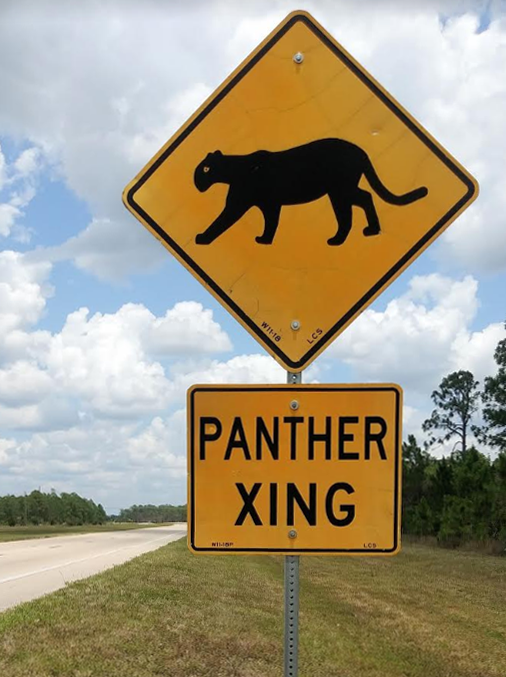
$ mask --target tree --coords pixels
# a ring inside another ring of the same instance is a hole
[[[506,450],[506,339],[502,339],[498,344],[494,354],[495,361],[498,365],[498,371],[495,377],[487,377],[484,384],[483,403],[484,401],[483,414],[483,418],[485,423],[484,438],[491,446],[498,447],[499,449]]]
[[[116,521],[141,522],[150,522],[157,523],[162,522],[187,521],[187,513],[186,506],[181,506],[163,505],[157,506],[150,504],[145,505],[134,505],[129,508],[121,510],[119,515]]]
[[[403,467],[402,496],[403,524],[406,531],[418,535],[425,535],[430,534],[431,530],[430,526],[431,520],[429,516],[430,510],[429,506],[424,504],[420,509],[420,503],[425,500],[424,495],[427,479],[427,470],[433,460],[428,453],[420,448],[414,435],[408,435],[408,441],[403,443],[402,447]]]
[[[490,521],[490,533],[492,538],[502,542],[506,549],[506,451],[501,451],[493,464],[494,475],[492,488],[493,496],[493,502],[492,513]]]
[[[458,371],[450,374],[442,379],[438,390],[433,391],[431,398],[436,407],[429,418],[421,425],[424,431],[433,433],[429,441],[430,445],[436,442],[441,443],[456,437],[461,450],[464,454],[467,449],[467,439],[472,419],[478,408],[478,403],[481,395],[478,389],[478,383],[470,371]],[[477,426],[472,426],[473,432],[478,432]]]
[[[64,493],[60,496],[52,489],[50,494],[35,490],[28,495],[18,496],[8,495],[0,498],[0,524],[8,524],[12,526],[20,525],[61,524],[65,523],[69,525],[94,524],[101,524],[108,519],[102,504],[95,504],[93,500],[84,498],[74,493],[68,494]]]
[[[445,496],[440,528],[438,534],[439,541],[447,545],[455,547],[459,545],[464,541],[473,538],[473,522],[474,514],[472,500],[456,496]]]
[[[438,533],[440,526],[445,497],[455,495],[454,460],[451,458],[442,458],[434,461],[427,469],[426,474],[426,490],[424,495],[430,505],[433,530],[434,536]]]

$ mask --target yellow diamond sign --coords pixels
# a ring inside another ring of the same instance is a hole
[[[303,369],[381,293],[477,196],[478,186],[473,177],[306,12],[292,13],[232,74],[168,142],[124,191],[124,204],[169,249],[285,368],[294,372]]]

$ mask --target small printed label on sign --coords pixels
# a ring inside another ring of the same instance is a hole
[[[281,340],[281,335],[276,332],[268,323],[264,321],[264,322],[261,323],[261,327],[268,336],[278,344]]]

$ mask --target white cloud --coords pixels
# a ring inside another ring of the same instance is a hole
[[[225,362],[214,360],[203,360],[199,361],[193,360],[177,363],[171,370],[174,392],[179,393],[185,392],[191,385],[200,383],[205,384],[229,384],[282,383],[286,382],[286,371],[270,357],[257,354],[236,356]]]
[[[152,468],[157,467],[159,472],[171,477],[183,478],[186,474],[186,456],[185,451],[186,429],[186,411],[182,409],[177,411],[167,420],[157,416],[140,433],[129,438],[125,445],[126,455],[131,464],[142,467],[149,463]]]
[[[95,417],[130,418],[134,420],[163,410],[178,394],[159,359],[210,355],[231,350],[231,344],[227,335],[213,318],[212,312],[196,302],[180,302],[158,318],[141,304],[125,304],[116,313],[90,315],[89,310],[82,308],[68,316],[60,332],[53,334],[47,331],[31,330],[41,317],[52,290],[46,281],[52,266],[16,252],[0,252],[0,343],[2,347],[0,365],[0,426],[11,429],[47,429],[75,424],[79,412]]]
[[[7,166],[6,162],[5,157],[2,150],[1,143],[0,146],[0,191],[2,190],[7,177]]]
[[[8,455],[8,450],[16,444],[15,440],[11,439],[6,439],[0,438],[0,466],[7,466],[10,462],[11,458],[9,454]]]
[[[66,397],[59,397],[48,392],[38,403],[19,406],[4,406],[0,403],[0,426],[3,430],[24,431],[41,431],[63,429],[67,429],[73,425],[77,424],[79,419],[73,403]]]
[[[387,304],[383,311],[368,309],[350,326],[329,350],[327,354],[340,358],[351,368],[351,380],[366,382],[397,382],[404,390],[404,417],[403,438],[413,433],[420,442],[428,438],[422,431],[422,424],[434,408],[430,396],[445,375],[458,370],[470,370],[482,386],[484,377],[496,373],[497,366],[494,360],[494,352],[498,342],[506,337],[505,323],[491,323],[480,330],[472,328],[478,308],[478,283],[471,275],[457,281],[438,274],[412,277],[405,293]],[[437,456],[452,452],[453,442],[436,447],[431,451]]]
[[[48,491],[52,486],[58,491],[77,490],[104,502],[113,510],[135,502],[186,502],[184,479],[186,472],[186,413],[184,408],[187,388],[194,383],[281,383],[285,381],[286,372],[270,358],[262,355],[244,355],[235,357],[225,362],[188,360],[175,365],[166,381],[171,392],[172,413],[161,413],[145,421],[128,417],[112,420],[80,410],[79,421],[69,421],[66,426],[61,421],[58,429],[36,432],[23,442],[0,440],[0,463],[4,464],[5,472],[0,475],[0,495],[9,491],[23,492],[37,485]],[[26,421],[25,429],[36,429],[38,411],[36,407],[26,406],[17,408],[19,428]],[[132,325],[122,327],[125,334],[132,332]],[[0,426],[5,414],[5,408],[0,407]],[[82,317],[72,319],[79,324],[86,320]],[[99,338],[97,332],[91,329],[95,342]],[[107,380],[108,374],[104,373],[101,380]],[[77,378],[88,379],[89,373]]]
[[[168,310],[163,318],[155,318],[150,314],[151,325],[144,335],[146,350],[150,353],[158,356],[176,354],[180,355],[224,352],[232,349],[232,345],[228,336],[213,319],[213,314],[211,310],[203,308],[202,304],[191,301],[177,303],[173,308]]]
[[[344,333],[331,349],[332,354],[338,357],[351,366],[359,379],[378,381],[397,381],[412,394],[428,395],[436,387],[442,377],[451,371],[462,368],[474,368],[476,377],[481,379],[487,374],[493,373],[493,353],[499,339],[506,335],[502,325],[493,324],[481,331],[475,332],[470,329],[477,310],[477,281],[470,276],[458,281],[436,274],[417,276],[410,281],[408,291],[400,297],[389,302],[384,311],[366,310]]]
[[[38,254],[54,262],[69,259],[73,260],[78,268],[89,271],[102,280],[118,282],[122,280],[129,274],[134,272],[155,270],[167,257],[167,251],[150,233],[131,217],[126,216],[124,220],[105,218],[94,218],[87,227],[76,236],[71,238],[61,246],[48,248]]]
[[[221,352],[230,348],[229,338],[212,318],[211,311],[204,309],[199,303],[178,303],[161,318],[157,318],[141,304],[127,304],[113,314],[96,314],[90,317],[85,307],[69,315],[61,332],[53,337],[47,354],[41,355],[40,362],[52,376],[57,387],[66,393],[81,400],[81,407],[97,416],[125,418],[137,417],[165,409],[172,395],[173,389],[160,362],[154,360],[155,356],[180,356],[188,353],[199,354]]]
[[[11,204],[7,203],[2,203],[0,206],[0,235],[7,237],[10,233],[13,228],[17,218],[19,217],[21,213],[19,209]]]
[[[39,169],[40,149],[32,146],[31,148],[25,149],[14,162],[14,167],[16,174],[20,177],[26,177],[32,175]]]
[[[156,417],[139,430],[130,424],[97,420],[61,431],[37,433],[21,443],[11,440],[0,440],[0,495],[7,493],[21,493],[32,490],[35,486],[47,491],[54,487],[57,491],[76,491],[103,503],[112,511],[136,502],[171,503],[186,503],[186,489],[183,479],[186,473],[185,416],[181,410],[164,418]]]
[[[11,235],[18,241],[29,242],[31,231],[20,224],[26,208],[35,196],[37,175],[41,167],[41,152],[39,148],[33,146],[22,151],[15,161],[9,165],[6,161],[0,147],[0,192],[8,191],[7,202],[0,202],[0,236],[7,237]]]
[[[176,92],[173,97],[162,106],[159,123],[139,131],[133,135],[125,149],[128,159],[132,166],[140,168],[163,146],[170,137],[186,120],[212,93],[212,89],[207,85],[201,82],[196,82],[185,89]],[[120,101],[122,113],[126,114],[129,108],[128,100],[124,98]]]
[[[7,338],[10,332],[23,329],[38,322],[41,317],[46,305],[46,299],[52,295],[53,290],[47,281],[51,270],[51,264],[44,261],[32,261],[29,256],[12,251],[1,251],[0,256],[0,343]]]
[[[452,352],[450,356],[450,360],[453,365],[451,370],[469,370],[482,382],[485,376],[495,375],[497,369],[497,365],[494,359],[494,353],[498,343],[506,337],[506,333],[504,323],[493,323],[484,328],[482,331],[468,332],[463,332],[456,336],[455,340],[452,346]]]
[[[20,360],[0,371],[0,404],[10,407],[16,407],[40,401],[52,386],[51,379],[48,374],[40,370],[36,365],[25,360]]]

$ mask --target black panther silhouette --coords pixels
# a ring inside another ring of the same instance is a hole
[[[219,150],[208,154],[195,170],[194,181],[198,190],[203,192],[216,183],[224,183],[230,186],[223,211],[205,231],[196,236],[196,243],[202,245],[210,244],[241,218],[254,205],[262,211],[265,221],[264,233],[256,238],[256,242],[268,245],[272,244],[278,225],[282,206],[308,203],[328,194],[339,226],[336,234],[327,241],[329,245],[340,245],[344,243],[352,227],[352,205],[360,206],[365,212],[368,224],[363,233],[367,236],[380,234],[380,224],[371,194],[357,186],[363,174],[372,188],[385,202],[396,205],[407,205],[426,196],[428,192],[427,187],[420,187],[402,195],[395,195],[386,188],[380,180],[366,152],[356,145],[345,140],[329,138],[316,141],[280,152],[259,151],[246,155],[224,155]]]

